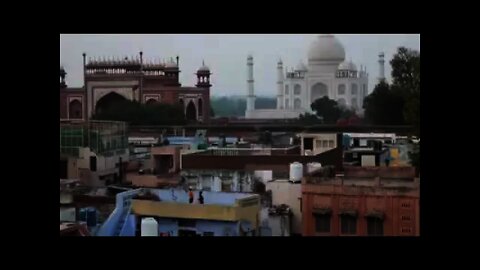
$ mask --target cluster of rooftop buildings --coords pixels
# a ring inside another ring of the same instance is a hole
[[[208,130],[199,130],[192,137],[181,134],[164,134],[129,137],[127,127],[121,123],[110,123],[90,121],[89,124],[61,123],[60,162],[61,172],[60,205],[61,234],[70,235],[111,236],[347,236],[363,235],[412,236],[419,235],[419,176],[409,163],[408,156],[412,143],[395,134],[282,132],[244,134],[240,136],[209,136]]]

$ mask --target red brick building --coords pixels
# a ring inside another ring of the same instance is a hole
[[[83,54],[84,87],[76,88],[69,88],[65,81],[66,71],[60,67],[60,119],[76,119],[85,120],[110,102],[123,99],[139,101],[144,104],[158,102],[172,104],[182,104],[188,121],[208,122],[210,110],[210,69],[203,64],[197,71],[197,84],[193,87],[183,87],[179,81],[179,56],[174,62],[173,58],[167,63],[163,63],[144,60],[142,51],[137,58],[111,59],[104,59],[100,60],[92,59],[86,60],[86,53]]]
[[[333,176],[323,172],[315,173],[305,176],[302,183],[302,200],[303,236],[366,236],[373,235],[396,236],[419,236],[419,178],[414,178],[415,172],[413,167],[345,167],[344,175]]]

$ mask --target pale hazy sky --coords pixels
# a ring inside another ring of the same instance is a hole
[[[201,65],[203,59],[213,74],[211,78],[211,94],[216,96],[233,95],[246,95],[246,58],[250,52],[254,58],[255,95],[276,96],[276,64],[279,58],[283,59],[284,67],[295,67],[301,59],[307,64],[307,57],[308,47],[316,35],[312,34],[147,34],[112,35],[102,34],[61,34],[60,39],[60,64],[64,66],[67,72],[67,85],[74,87],[83,86],[82,56],[83,51],[87,54],[87,58],[109,56],[122,57],[136,55],[142,49],[144,54],[144,59],[159,58],[169,59],[178,55],[180,59],[180,81],[183,86],[193,86],[196,82],[195,72]],[[389,63],[398,46],[420,50],[420,34],[397,34],[393,35],[365,34],[338,34],[337,37],[345,47],[346,57],[354,62],[359,69],[361,64],[366,66],[369,74],[369,92],[374,88],[378,74],[378,52],[385,51],[386,68],[385,73],[389,82],[391,69]]]

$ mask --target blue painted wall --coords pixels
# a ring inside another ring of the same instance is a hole
[[[129,214],[122,229],[120,233],[120,236],[135,236],[136,230],[136,216],[133,214]]]
[[[114,210],[110,215],[108,219],[104,222],[98,231],[96,236],[113,236],[115,231],[122,216],[126,212],[124,208],[130,208],[131,200],[135,195],[139,193],[143,189],[134,189],[136,190],[131,190],[123,192],[116,194],[116,206]]]

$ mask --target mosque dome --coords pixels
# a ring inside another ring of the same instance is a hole
[[[308,60],[311,61],[340,61],[338,62],[344,61],[345,57],[345,50],[343,46],[340,42],[334,35],[328,34],[320,35],[311,43],[308,52]]]
[[[173,58],[167,63],[166,63],[165,67],[168,68],[177,68],[177,64],[173,59]]]
[[[307,71],[307,68],[303,62],[304,61],[300,61],[295,68],[295,71]]]
[[[341,63],[340,63],[338,67],[338,70],[342,70],[357,71],[357,68],[355,64],[351,61],[345,61]]]
[[[205,71],[203,72],[207,71],[210,71],[209,67],[204,64],[206,63],[202,62],[202,66],[197,70],[200,71]]]

